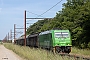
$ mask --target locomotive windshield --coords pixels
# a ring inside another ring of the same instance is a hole
[[[57,38],[62,37],[69,37],[68,32],[55,32],[55,37],[59,37]]]

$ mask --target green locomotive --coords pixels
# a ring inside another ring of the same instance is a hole
[[[70,53],[71,51],[72,42],[71,41],[71,36],[69,30],[51,30],[49,31],[41,32],[39,35],[39,41],[38,39],[39,43],[39,47],[42,48],[49,49],[53,51],[53,52],[57,52],[60,53],[61,52],[66,53]]]

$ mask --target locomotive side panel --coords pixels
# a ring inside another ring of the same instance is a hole
[[[39,34],[39,45],[41,48],[50,49],[51,49],[53,44],[52,43],[52,35],[50,31],[45,31],[47,32],[41,32],[43,33]]]

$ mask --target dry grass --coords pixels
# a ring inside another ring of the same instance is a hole
[[[90,50],[88,49],[79,49],[75,47],[73,47],[72,50],[71,54],[72,53],[74,53],[82,55],[86,55],[90,56]]]
[[[5,46],[5,47],[13,51],[20,56],[27,60],[73,60],[75,58],[68,58],[67,56],[65,57],[64,55],[64,57],[57,55],[59,54],[54,54],[51,52],[49,52],[45,50],[32,48],[28,47],[15,45],[13,44],[8,43],[3,45]]]
[[[59,54],[54,54],[51,52],[49,52],[45,50],[32,48],[25,46],[21,46],[8,43],[7,43],[3,45],[5,46],[5,47],[11,50],[20,56],[25,60],[75,60],[75,59],[70,57],[64,56],[63,57],[58,55]],[[74,53],[82,55],[89,55],[90,57],[90,50],[86,50],[85,48],[85,50],[74,48],[76,47],[72,47],[72,52],[70,53]],[[82,60],[81,58],[80,60]]]

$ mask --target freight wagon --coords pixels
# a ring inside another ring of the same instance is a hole
[[[32,47],[37,47],[38,49],[38,42],[39,44],[38,39],[38,33],[36,34],[32,34],[31,36],[31,34],[27,37],[26,41],[26,45]]]

